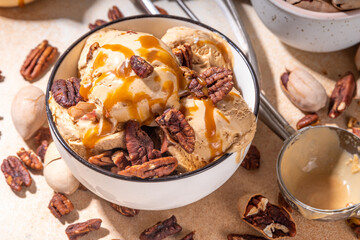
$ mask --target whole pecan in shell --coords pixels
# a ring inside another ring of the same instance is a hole
[[[115,20],[123,18],[124,16],[117,6],[111,6],[113,7],[108,10],[108,17],[110,21],[115,21]]]
[[[162,157],[164,158],[159,158],[151,160],[147,162],[142,163],[141,165],[137,165],[129,166],[124,170],[118,172],[118,174],[126,176],[132,176],[144,179],[146,178],[166,176],[170,174],[177,168],[178,162],[176,158],[172,157]]]
[[[101,219],[91,219],[85,222],[73,224],[69,225],[66,229],[65,232],[70,240],[76,240],[90,232],[93,231],[100,229],[100,228],[102,221]]]
[[[43,169],[43,165],[41,161],[37,155],[30,149],[28,150],[23,149],[25,148],[21,148],[17,153],[18,157],[24,162],[27,167],[34,169],[39,170]]]
[[[75,105],[79,102],[83,100],[79,92],[80,90],[80,84],[81,80],[78,78],[72,77],[66,80],[62,79],[55,80],[52,85],[51,90],[53,96],[56,102],[60,105],[65,108],[68,108]]]
[[[181,240],[193,240],[194,238],[195,231],[194,231],[192,232],[191,232],[182,238]]]
[[[9,156],[5,159],[4,159],[2,164],[1,165],[1,169],[5,177],[7,183],[11,188],[14,191],[21,191],[23,184],[27,187],[31,186],[32,181],[31,177],[28,171],[22,163],[17,157],[13,156]]]
[[[145,78],[149,76],[153,71],[154,70],[153,66],[144,59],[139,56],[135,55],[133,55],[130,59],[130,63],[131,67],[136,74],[141,78]]]
[[[184,116],[179,110],[172,108],[168,109],[161,115],[155,119],[157,123],[164,131],[169,137],[180,144],[180,145],[186,152],[191,153],[194,151],[195,143],[195,134],[194,130],[187,121]]]
[[[107,23],[106,21],[101,19],[97,19],[94,24],[90,23],[88,26],[90,30],[92,30],[96,29],[96,28],[101,26]]]
[[[48,207],[52,214],[57,218],[59,218],[70,213],[70,212],[74,210],[74,207],[71,201],[64,195],[60,193],[55,193],[49,203]]]
[[[180,66],[185,66],[191,69],[192,67],[192,60],[193,56],[192,54],[191,45],[187,43],[184,44],[172,49],[173,54],[175,55],[178,60],[180,64]]]
[[[140,236],[140,240],[160,240],[177,233],[181,231],[182,227],[177,223],[177,219],[174,215],[167,219],[165,220],[161,222],[161,221],[157,223],[153,226],[143,231]]]
[[[243,161],[241,164],[242,167],[248,170],[254,170],[259,168],[260,166],[260,151],[255,147],[257,146],[251,145],[248,152]]]
[[[296,126],[297,130],[304,128],[311,125],[313,126],[319,124],[319,116],[315,113],[311,113],[306,115],[297,122]]]
[[[339,80],[338,80],[330,97],[329,110],[328,116],[333,119],[339,116],[350,104],[354,96],[355,92],[356,83],[354,77],[354,75],[350,72],[346,74]]]
[[[55,61],[58,55],[58,51],[57,48],[50,45],[47,40],[43,40],[37,47],[31,50],[23,64],[20,71],[21,75],[27,80],[31,82],[43,74],[50,65],[51,64]]]
[[[227,237],[228,240],[267,240],[266,238],[252,235],[246,234],[229,234]]]
[[[49,145],[49,142],[47,140],[43,140],[40,146],[36,149],[36,153],[40,158],[43,162],[44,160],[44,159],[47,149]]]
[[[139,210],[135,209],[129,208],[122,206],[112,203],[111,202],[111,207],[124,216],[129,217],[133,217],[139,213]]]

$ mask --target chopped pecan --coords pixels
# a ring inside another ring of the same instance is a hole
[[[85,102],[81,101],[76,104],[76,105],[69,108],[68,109],[67,111],[70,116],[75,120],[73,121],[77,121],[87,114],[92,112],[92,111],[96,109],[96,105],[93,103]],[[96,113],[95,115],[95,122],[96,120]]]
[[[80,90],[80,84],[81,80],[78,78],[72,77],[67,80],[61,79],[55,80],[52,85],[51,90],[53,96],[56,102],[60,105],[65,108],[68,108],[75,105],[79,102],[83,100],[79,92]]]
[[[21,148],[17,153],[18,157],[24,162],[27,167],[37,170],[39,170],[43,169],[43,165],[41,161],[37,155],[30,149],[26,151],[24,148]]]
[[[2,71],[0,69],[0,82],[3,82],[5,78],[2,74]]]
[[[349,128],[360,127],[360,122],[358,121],[359,120],[353,117],[350,117],[348,120],[347,127]]]
[[[70,240],[76,240],[90,232],[96,230],[100,229],[100,228],[102,221],[101,219],[91,219],[85,222],[73,224],[69,225],[66,229],[65,232]]]
[[[167,219],[165,220],[161,222],[161,221],[157,223],[153,226],[143,231],[140,236],[140,240],[160,240],[177,233],[181,231],[182,227],[177,223],[177,219],[174,215]]]
[[[91,156],[88,160],[89,163],[99,166],[109,166],[114,165],[114,163],[111,158],[113,153],[111,150],[110,150],[94,156]]]
[[[156,5],[155,6],[160,13],[160,14],[164,15],[168,15],[168,12],[164,9]]]
[[[106,21],[101,19],[97,19],[94,24],[90,23],[88,26],[90,30],[93,30],[107,23]]]
[[[270,238],[289,237],[294,237],[296,234],[296,227],[294,222],[289,213],[284,209],[273,204],[269,203],[268,199],[263,196],[259,195],[254,195],[249,201],[247,205],[243,216],[243,220],[248,223],[253,227],[265,235]]]
[[[22,163],[17,157],[13,156],[8,156],[7,158],[3,160],[3,162],[1,166],[1,169],[5,177],[7,183],[11,188],[14,191],[21,191],[23,184],[27,187],[31,186],[32,180],[28,171]]]
[[[140,128],[140,124],[136,121],[128,121],[125,127],[125,132],[126,146],[129,153],[130,160],[132,163],[132,165],[141,164],[145,162],[150,159],[154,159],[155,157],[153,150],[154,148],[154,144],[150,137],[142,130]]]
[[[111,202],[111,207],[115,209],[117,211],[124,216],[129,217],[133,217],[139,213],[139,210],[135,209],[129,208],[122,206],[112,203]]]
[[[90,61],[93,57],[93,53],[99,48],[100,48],[100,46],[98,42],[93,43],[89,48],[89,51],[86,58],[86,59],[87,64],[89,60]]]
[[[182,238],[181,240],[193,240],[194,238],[195,231],[194,231],[192,232],[191,232]]]
[[[328,116],[333,119],[339,116],[350,104],[354,96],[355,92],[356,83],[354,77],[354,75],[350,72],[346,74],[339,80],[338,80],[330,97],[329,110]]]
[[[180,144],[180,145],[186,152],[191,153],[194,151],[195,143],[195,134],[194,130],[187,121],[184,116],[179,110],[172,108],[166,110],[163,114],[156,118],[157,123],[164,131],[169,137]]]
[[[144,78],[148,77],[153,71],[154,70],[153,66],[144,59],[139,56],[135,55],[133,55],[130,59],[130,63],[131,67],[134,71],[139,77]]]
[[[360,128],[354,128],[353,126],[352,130],[353,134],[354,134],[360,138]]]
[[[30,82],[41,76],[46,70],[56,59],[58,55],[58,51],[57,48],[50,45],[47,40],[44,40],[43,42],[39,44],[36,48],[32,49],[28,55],[27,56],[21,68],[20,72],[23,77]]]
[[[124,151],[120,150],[119,150],[117,151],[116,151],[112,154],[111,159],[116,166],[118,171],[124,170],[127,166],[131,165],[131,164],[126,153]]]
[[[49,142],[53,139],[52,138],[49,128],[42,127],[35,133],[34,138],[35,140],[38,145],[43,144],[41,143],[45,140]]]
[[[185,66],[191,69],[192,67],[192,54],[191,45],[187,43],[184,44],[172,49],[173,54],[175,55],[178,60],[180,64],[180,66]]]
[[[115,20],[123,18],[124,16],[117,6],[111,6],[113,7],[108,10],[108,17],[110,21],[115,21]]]
[[[279,192],[278,198],[278,202],[279,206],[284,208],[285,209],[290,213],[294,212],[293,211],[293,210],[286,200],[285,199],[283,195]]]
[[[52,214],[57,218],[59,218],[70,213],[70,212],[74,210],[74,207],[71,201],[64,195],[60,193],[55,193],[49,203],[48,207]]]
[[[346,222],[351,228],[354,232],[357,238],[360,239],[360,218],[357,218],[353,217],[351,218],[346,220]]]
[[[176,168],[178,164],[178,162],[176,158],[172,157],[162,157],[164,158],[160,158],[148,161],[139,165],[128,166],[125,170],[119,171],[118,174],[126,176],[132,176],[144,179],[146,178],[167,176],[172,173]]]
[[[254,170],[259,168],[260,166],[260,153],[256,146],[252,145],[251,145],[248,152],[243,161],[241,164],[242,167],[248,170]]]
[[[296,126],[297,130],[304,128],[311,125],[313,126],[319,124],[319,116],[315,113],[311,113],[306,115],[297,122]]]
[[[36,153],[40,158],[43,162],[44,160],[44,159],[47,149],[49,145],[49,142],[47,140],[43,140],[40,146],[37,148]]]
[[[252,235],[246,234],[229,234],[227,237],[228,240],[267,240],[266,238]]]

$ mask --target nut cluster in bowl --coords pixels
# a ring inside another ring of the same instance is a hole
[[[94,32],[87,40],[81,54],[78,64],[80,78],[57,79],[53,82],[49,104],[55,123],[62,137],[74,151],[89,162],[117,174],[142,178],[151,178],[183,173],[198,169],[217,159],[227,152],[240,152],[252,141],[256,127],[255,118],[237,89],[233,88],[232,57],[226,42],[215,34],[184,27],[175,27],[168,30],[161,40],[150,34],[131,31],[123,31],[108,29]]]

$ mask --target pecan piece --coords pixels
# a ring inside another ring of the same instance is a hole
[[[71,201],[64,195],[60,193],[55,193],[49,203],[48,207],[52,214],[57,218],[59,218],[70,213],[70,212],[74,210],[74,207]]]
[[[242,167],[248,170],[254,170],[259,168],[260,166],[260,153],[256,146],[252,145],[251,145],[248,152],[243,161],[241,164]]]
[[[296,234],[296,227],[294,221],[288,212],[284,209],[273,204],[269,203],[268,199],[261,195],[254,195],[249,201],[247,205],[243,216],[243,220],[249,224],[257,230],[263,233],[267,237],[271,238],[288,237],[294,237]]]
[[[55,80],[52,85],[51,90],[53,96],[56,102],[60,105],[65,108],[68,108],[75,105],[79,102],[83,100],[79,92],[80,90],[80,84],[81,80],[78,78],[72,77],[66,80],[62,79]]]
[[[304,128],[311,125],[312,126],[318,125],[319,123],[319,116],[315,113],[311,113],[306,115],[297,122],[296,126],[297,130]]]
[[[111,6],[113,7],[108,10],[108,17],[110,21],[115,21],[115,20],[123,18],[124,16],[117,6]]]
[[[5,78],[2,74],[2,71],[0,69],[0,82],[2,82],[6,79]]]
[[[229,234],[227,237],[228,240],[267,240],[266,238],[252,235],[246,234]]]
[[[26,80],[31,82],[37,78],[44,73],[49,66],[55,61],[58,55],[58,51],[57,48],[50,45],[47,40],[43,40],[37,47],[31,50],[23,64],[20,71],[21,74]]]
[[[107,23],[106,21],[101,19],[97,19],[94,24],[90,23],[88,26],[90,30],[93,30]]]
[[[360,123],[359,120],[353,117],[350,117],[348,120],[347,127],[349,128],[360,127]]]
[[[88,160],[89,163],[99,166],[109,166],[114,165],[114,164],[111,158],[113,153],[111,150],[110,150],[94,156],[91,156]]]
[[[135,55],[133,55],[130,59],[130,63],[131,67],[137,75],[141,78],[145,78],[149,76],[153,71],[154,70],[153,66],[144,59],[139,56]]]
[[[43,165],[41,161],[37,155],[30,149],[26,151],[24,148],[21,148],[17,153],[18,157],[24,162],[27,167],[37,170],[39,170],[43,169]]]
[[[192,58],[193,58],[192,54],[191,45],[187,43],[184,44],[172,49],[173,54],[175,55],[178,60],[180,64],[180,66],[185,66],[191,69],[192,67]]]
[[[279,192],[278,198],[278,202],[279,206],[285,209],[290,213],[294,212],[293,211],[292,207],[291,207],[285,199],[283,195]]]
[[[81,101],[76,104],[76,105],[69,108],[68,109],[67,111],[70,116],[75,120],[73,121],[77,121],[80,119],[85,120],[83,117],[87,114],[92,112],[96,109],[96,105],[93,103],[85,102]],[[91,115],[87,115],[89,120],[94,120]],[[94,111],[95,117],[95,121],[97,121],[96,115]]]
[[[140,240],[160,240],[177,233],[181,231],[182,227],[177,223],[177,218],[173,215],[168,219],[161,221],[157,223],[153,226],[143,231],[140,236]]]
[[[40,146],[37,148],[36,153],[40,158],[43,162],[44,160],[44,159],[47,149],[49,145],[49,142],[47,140],[43,140]]]
[[[357,218],[353,217],[351,218],[346,220],[346,222],[351,228],[354,232],[357,238],[360,239],[360,218]]]
[[[328,116],[333,119],[339,116],[350,104],[354,96],[355,92],[356,83],[355,82],[354,75],[350,72],[346,74],[339,80],[337,82],[330,97],[329,110]]]
[[[34,138],[36,142],[38,145],[43,144],[41,143],[45,140],[49,142],[53,139],[52,138],[49,128],[41,127],[35,134]]]
[[[66,229],[65,232],[70,240],[76,240],[90,232],[96,230],[100,229],[100,228],[102,221],[101,219],[91,219],[85,222],[73,224],[69,225]]]
[[[124,216],[129,217],[133,217],[139,213],[139,210],[135,209],[129,208],[122,206],[112,203],[111,202],[111,207]]]
[[[194,231],[192,232],[191,232],[182,238],[181,240],[193,240],[194,238],[195,231]]]
[[[111,159],[116,166],[118,171],[124,170],[125,168],[131,164],[128,158],[128,157],[124,151],[120,150],[119,150],[117,151],[116,151],[112,154]]]
[[[130,160],[132,163],[132,165],[141,164],[145,162],[150,159],[154,159],[155,157],[153,150],[154,148],[154,144],[150,137],[144,131],[140,129],[140,124],[136,121],[128,121],[125,127],[125,131],[126,147],[129,153]]]
[[[146,178],[167,176],[172,173],[176,168],[178,164],[178,162],[176,158],[172,157],[164,157],[162,158],[154,159],[139,165],[128,166],[125,170],[119,171],[118,174],[126,176],[132,176],[144,179]]]
[[[155,6],[160,13],[160,14],[164,15],[168,15],[168,12],[164,9],[156,5]]]
[[[1,166],[1,169],[5,177],[7,183],[11,188],[14,191],[21,191],[23,184],[27,187],[31,186],[32,180],[28,171],[22,163],[17,157],[13,156],[8,156],[7,158],[3,160],[3,162]]]
[[[90,61],[93,57],[93,53],[99,48],[100,48],[100,46],[98,42],[93,43],[89,48],[89,51],[86,58],[86,59],[87,64],[89,60]]]
[[[195,134],[194,130],[187,121],[184,116],[179,110],[172,108],[168,109],[161,115],[155,119],[157,123],[164,131],[169,137],[180,144],[180,145],[186,152],[191,153],[194,151],[195,143]]]

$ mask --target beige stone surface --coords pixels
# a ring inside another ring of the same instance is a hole
[[[164,211],[141,211],[139,215],[133,218],[126,218],[114,211],[107,203],[88,191],[79,190],[69,197],[77,209],[60,221],[52,216],[47,207],[53,191],[48,187],[42,174],[35,171],[31,172],[34,184],[16,195],[7,185],[4,178],[0,176],[0,240],[28,240],[67,239],[64,230],[68,224],[98,217],[103,218],[102,229],[88,235],[81,239],[111,239],[115,238],[130,240],[137,239],[142,230],[154,224],[175,214],[183,228],[183,233],[171,239],[179,239],[190,231],[196,230],[195,239],[203,239],[216,240],[225,239],[228,233],[257,233],[242,221],[237,211],[237,203],[239,198],[247,194],[261,193],[276,203],[278,192],[275,170],[275,161],[283,142],[260,121],[254,143],[259,149],[262,156],[260,169],[252,172],[239,168],[231,178],[218,190],[201,200],[185,207]],[[19,88],[28,84],[18,72],[28,52],[45,38],[62,52],[75,40],[88,30],[87,24],[99,18],[106,19],[107,9],[114,4],[119,5],[125,16],[141,13],[130,0],[113,1],[109,0],[40,0],[23,8],[0,8],[0,68],[6,78],[0,85],[0,116],[4,118],[0,122],[1,137],[0,142],[1,158],[14,154],[19,148],[27,145],[16,132],[10,117],[10,104]],[[286,67],[298,66],[306,68],[323,84],[329,95],[339,76],[349,70],[355,72],[354,58],[355,48],[332,53],[317,54],[304,52],[284,45],[270,32],[263,25],[248,2],[236,1],[240,14],[245,22],[257,55],[262,76],[262,88],[272,104],[278,109],[293,126],[304,114],[293,106],[281,91],[279,84],[279,77]],[[333,222],[322,222],[306,220],[295,212],[293,216],[297,224],[298,233],[294,239],[335,239],[355,239],[353,234],[343,221]],[[220,30],[235,40],[231,28],[226,22],[226,17],[217,6],[215,0],[194,0],[187,2],[202,21]],[[331,120],[326,117],[326,108],[320,112],[321,123],[337,124],[345,128],[347,116],[359,116],[359,105],[354,101],[349,109],[338,120]],[[171,14],[185,16],[174,1],[156,1],[157,4],[165,8]],[[50,71],[33,85],[45,89]]]

